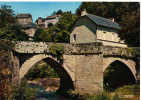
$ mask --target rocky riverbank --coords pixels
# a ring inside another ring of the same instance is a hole
[[[41,85],[47,88],[46,89],[45,91],[50,92],[56,91],[59,87],[60,85],[60,79],[58,78],[42,78],[44,79],[40,79],[37,81],[27,81],[28,84],[34,84]]]

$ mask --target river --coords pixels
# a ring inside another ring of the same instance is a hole
[[[64,97],[61,95],[57,94],[53,92],[49,92],[45,91],[46,89],[46,87],[44,86],[31,83],[27,85],[32,88],[37,88],[37,91],[36,100],[71,100],[71,99]]]

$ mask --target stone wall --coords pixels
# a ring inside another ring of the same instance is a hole
[[[87,54],[83,55],[77,55],[76,58],[77,59],[76,62],[76,67],[75,76],[76,74],[75,85],[76,91],[77,91],[81,94],[85,93],[94,94],[92,93],[102,92],[103,90],[103,73],[102,69],[103,69],[102,65],[103,63],[103,59],[102,54]]]
[[[70,36],[70,43],[85,43],[96,42],[96,24],[94,24],[91,20],[86,17],[81,17],[83,18],[79,18],[77,22],[76,20],[76,24],[75,22],[72,28]],[[76,39],[74,41],[74,35],[76,35]]]
[[[92,42],[94,43],[89,43],[77,44],[61,43],[65,47],[64,50],[64,54],[80,54],[95,53],[103,53],[104,56],[109,55],[127,56],[128,57],[132,56],[132,54],[127,50],[129,47],[128,48],[124,47],[112,46],[108,46],[104,45],[100,42]],[[52,44],[53,44],[55,43],[41,42],[25,42],[17,41],[12,43],[16,44],[15,45],[15,51],[19,53],[49,53],[49,49]]]

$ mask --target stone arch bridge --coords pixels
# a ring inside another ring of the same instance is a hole
[[[133,56],[127,51],[127,48],[123,48],[107,46],[103,46],[100,42],[81,44],[72,44],[62,43],[64,46],[63,60],[59,60],[58,57],[53,56],[49,53],[49,49],[52,44],[53,46],[53,43],[39,42],[20,42],[18,41],[13,43],[16,45],[12,53],[13,57],[12,57],[14,69],[13,78],[13,80],[20,79],[22,79],[29,69],[40,60],[43,60],[53,66],[53,67],[56,71],[60,77],[60,86],[59,90],[62,91],[68,91],[69,89],[73,89],[74,91],[78,91],[81,93],[91,93],[102,92],[103,90],[103,73],[106,68],[112,63],[116,61],[119,61],[126,65],[127,67],[131,72],[135,79],[136,80],[138,80],[137,75],[137,73],[136,62],[129,56]]]

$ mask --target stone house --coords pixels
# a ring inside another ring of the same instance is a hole
[[[24,28],[23,31],[27,33],[29,36],[29,40],[33,40],[34,35],[36,30],[38,27],[36,24],[32,23],[32,18],[31,14],[17,14],[17,20],[19,24],[20,25]]]
[[[42,18],[40,17],[35,21],[35,25],[36,24],[41,28],[45,28],[45,22],[46,18]]]
[[[30,13],[28,14],[18,14],[17,12],[17,19],[18,23],[23,24],[33,23],[32,22],[32,17]]]
[[[85,43],[98,42],[102,42],[104,46],[105,45],[116,46],[123,47],[127,47],[127,46],[123,40],[122,42],[118,36],[118,32],[120,28],[118,23],[114,22],[114,18],[108,19],[101,17],[90,14],[85,11],[87,10],[83,10],[81,13],[81,16],[77,18],[77,20],[73,23],[70,34],[70,43]]]
[[[58,22],[61,15],[54,15],[52,16],[48,16],[45,20],[45,28],[48,28],[48,24],[51,23],[54,25],[55,24]]]

